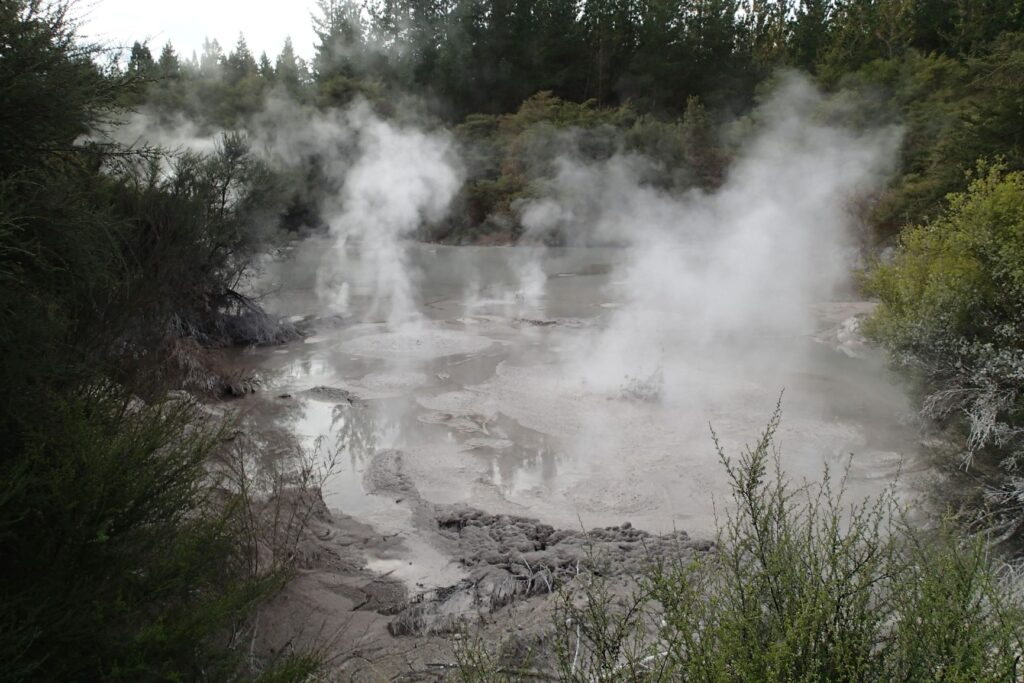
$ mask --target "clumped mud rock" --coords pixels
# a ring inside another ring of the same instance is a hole
[[[403,465],[404,454],[397,450],[388,450],[377,453],[364,472],[363,484],[365,489],[370,493],[409,494],[415,492],[415,487]]]
[[[351,406],[361,402],[360,398],[354,393],[348,390],[340,388],[321,385],[314,387],[303,393],[314,400],[337,403],[347,403]]]
[[[494,515],[472,508],[436,507],[435,520],[439,536],[447,542],[449,552],[469,571],[469,577],[445,591],[439,591],[400,614],[390,628],[394,634],[415,634],[453,632],[460,626],[459,613],[464,621],[483,617],[515,602],[537,596],[548,596],[581,573],[597,571],[611,577],[632,577],[640,574],[650,565],[664,559],[684,557],[711,549],[710,542],[693,540],[683,531],[657,536],[635,528],[628,521],[620,526],[582,531],[560,530],[534,519],[509,515]]]
[[[368,557],[401,557],[404,541],[395,535],[383,536],[367,524],[327,508],[318,489],[287,488],[256,510],[258,518],[288,520],[273,538],[292,539],[285,550],[295,575],[278,595],[261,609],[253,631],[253,651],[269,659],[291,649],[315,648],[328,654],[336,680],[375,681],[416,672],[419,677],[402,680],[448,680],[454,666],[454,643],[467,629],[500,645],[503,659],[520,662],[525,652],[541,653],[549,646],[558,588],[571,589],[577,575],[599,573],[609,578],[624,597],[635,584],[635,577],[654,561],[706,551],[711,544],[692,540],[683,532],[657,536],[635,528],[629,523],[587,531],[558,529],[532,518],[492,513],[464,506],[438,505],[423,500],[405,466],[405,454],[397,449],[378,452],[364,470],[364,487],[377,494],[395,496],[410,508],[419,535],[465,569],[467,577],[457,583],[412,594],[402,581],[369,570]],[[290,527],[298,519],[302,528]]]
[[[569,328],[578,329],[592,325],[592,322],[579,318],[565,318],[545,319],[527,318],[519,317],[512,320],[514,324],[536,327],[551,327],[555,326]]]
[[[258,518],[269,524],[260,550],[261,561],[270,566],[273,554],[283,555],[294,576],[279,593],[262,607],[253,630],[253,651],[270,658],[293,648],[299,650],[328,648],[344,658],[360,652],[365,658],[389,657],[392,645],[387,626],[393,615],[402,613],[409,606],[409,595],[404,583],[390,577],[376,574],[367,568],[367,556],[398,544],[398,540],[383,537],[371,527],[345,515],[328,510],[318,489],[286,489],[254,510]]]
[[[469,576],[458,584],[423,595],[416,599],[389,624],[391,635],[420,635],[456,632],[466,624],[487,616],[515,602],[538,596],[548,596],[583,571],[599,571],[611,577],[636,576],[652,563],[670,557],[678,557],[709,550],[710,543],[692,541],[685,532],[662,535],[653,535],[635,528],[627,521],[620,526],[589,530],[560,530],[531,518],[511,515],[497,515],[464,506],[436,506],[420,500],[414,484],[404,471],[401,451],[384,451],[375,457],[366,471],[364,483],[369,491],[404,495],[417,511],[426,534],[435,535],[439,545],[468,571]]]
[[[493,514],[466,506],[436,505],[423,500],[405,467],[405,454],[396,449],[378,452],[364,471],[364,488],[373,493],[397,496],[411,508],[419,532],[466,570],[468,576],[459,583],[415,596],[390,622],[387,629],[394,636],[420,636],[455,633],[513,604],[533,598],[552,596],[556,590],[583,572],[600,572],[606,576],[626,579],[640,574],[651,564],[667,558],[684,557],[710,549],[710,542],[693,540],[683,531],[658,536],[635,528],[630,523],[587,531],[558,529],[532,518],[504,514]]]
[[[256,376],[248,376],[244,377],[236,376],[224,378],[222,384],[222,392],[225,397],[232,398],[236,398],[251,394],[256,392],[262,383],[261,379]]]

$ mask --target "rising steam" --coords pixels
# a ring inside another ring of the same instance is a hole
[[[588,341],[589,349],[572,349],[572,356],[591,359],[580,372],[590,380],[605,386],[671,369],[683,355],[701,356],[716,345],[744,340],[749,348],[758,337],[800,336],[812,332],[811,305],[832,298],[846,285],[857,258],[855,231],[860,227],[850,208],[850,199],[877,191],[892,168],[900,134],[895,128],[858,133],[817,122],[825,100],[806,79],[792,75],[754,115],[758,131],[745,145],[718,192],[674,195],[641,182],[653,172],[642,157],[619,155],[600,163],[585,163],[570,157],[559,159],[557,172],[544,197],[524,207],[524,224],[537,234],[559,228],[574,243],[601,241],[627,245],[615,270],[615,296],[621,303],[601,335]]]
[[[447,132],[383,119],[359,102],[343,111],[320,112],[275,99],[248,125],[254,148],[281,169],[297,168],[312,158],[332,189],[319,209],[329,226],[328,238],[316,240],[316,259],[292,265],[283,280],[311,279],[305,312],[347,314],[369,324],[319,336],[305,352],[343,359],[328,380],[366,398],[402,398],[378,409],[390,424],[453,425],[440,441],[396,427],[382,443],[419,454],[406,460],[427,499],[465,499],[482,506],[522,505],[553,523],[575,525],[578,515],[607,524],[620,514],[655,529],[678,522],[697,532],[712,530],[710,498],[728,493],[708,438],[707,424],[712,421],[727,449],[756,434],[782,388],[787,388],[785,466],[791,475],[819,478],[823,460],[838,466],[857,448],[868,493],[877,473],[898,469],[902,435],[879,437],[864,424],[891,424],[893,412],[905,409],[905,396],[876,370],[863,387],[850,386],[846,358],[812,341],[822,324],[813,307],[843,296],[858,258],[858,216],[850,209],[880,189],[895,161],[899,130],[856,131],[827,123],[822,114],[835,106],[805,79],[789,76],[743,125],[746,133],[722,186],[713,192],[673,192],[649,181],[663,170],[639,155],[618,154],[597,162],[568,151],[555,161],[555,173],[519,208],[528,239],[558,230],[571,245],[615,245],[564,252],[541,247],[441,249],[414,244],[420,227],[446,218],[463,177],[455,146]],[[481,474],[459,440],[472,437],[473,453],[510,462],[518,429],[549,442],[547,455],[516,455],[519,468],[536,456],[547,488],[532,484],[520,498],[511,484],[499,499],[473,500]],[[582,261],[595,267],[586,274],[574,270]],[[196,143],[191,128],[181,134]]]

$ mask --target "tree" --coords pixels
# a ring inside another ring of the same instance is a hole
[[[146,79],[151,78],[155,70],[155,63],[152,55],[147,45],[135,41],[131,49],[130,57],[127,69],[128,73],[135,78]]]
[[[603,103],[613,102],[625,66],[631,62],[637,45],[638,19],[632,0],[590,0],[584,4],[581,20],[589,51],[589,67],[587,95]]]
[[[162,50],[157,64],[159,77],[162,79],[175,79],[180,78],[182,74],[180,61],[170,42],[165,44]]]
[[[586,69],[586,46],[584,33],[579,20],[582,10],[582,0],[537,0],[533,5],[534,20],[532,58],[532,72],[536,77],[531,90],[536,91],[550,90],[560,97],[577,101],[584,99],[587,76]]]
[[[180,320],[198,320],[225,298],[226,278],[245,266],[244,245],[252,246],[261,199],[254,160],[227,143],[216,159],[170,160],[88,141],[97,127],[119,113],[131,76],[96,66],[102,51],[77,37],[67,4],[22,0],[0,4],[0,301],[0,479],[0,656],[4,681],[246,679],[246,672],[224,643],[278,579],[249,574],[255,548],[237,533],[237,497],[211,494],[208,458],[220,444],[220,431],[183,399],[167,400],[167,377]],[[139,49],[133,69],[142,71],[146,51]]]
[[[752,68],[752,49],[748,34],[739,18],[740,0],[687,0],[682,20],[685,40],[681,50],[680,61],[688,66],[684,80],[690,87],[685,96],[696,94],[709,104],[716,101],[716,95],[720,93],[724,96],[718,99],[736,100],[738,94],[744,102],[749,96],[748,91],[752,89],[751,81],[756,81],[758,73]],[[675,106],[681,106],[684,100]]]
[[[316,6],[319,14],[313,16],[313,25],[317,38],[313,63],[313,74],[319,80],[326,80],[336,75],[340,75],[351,78],[357,76],[359,56],[364,44],[365,32],[364,24],[359,6],[347,0],[317,0]]]
[[[269,82],[273,81],[275,77],[274,67],[267,54],[264,50],[260,56],[257,69],[259,76],[263,79]]]
[[[791,0],[746,0],[743,7],[744,32],[748,48],[756,65],[768,70],[787,61],[790,41],[791,13],[793,9]]]
[[[202,52],[199,59],[199,72],[206,78],[217,78],[221,75],[224,62],[224,56],[223,51],[219,43],[216,39],[211,40],[207,39],[203,42]]]
[[[791,41],[789,51],[794,64],[804,69],[813,70],[829,44],[833,5],[833,0],[800,0],[792,26]]]
[[[287,36],[281,51],[276,60],[274,69],[277,82],[281,84],[287,93],[294,97],[297,96],[306,81],[305,65],[296,57],[291,39]]]
[[[235,47],[224,61],[225,70],[224,74],[229,84],[233,84],[256,75],[258,71],[258,66],[251,52],[248,47],[243,35],[240,34]]]

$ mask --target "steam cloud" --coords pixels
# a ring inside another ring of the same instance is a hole
[[[372,359],[372,372],[345,385],[363,397],[405,397],[385,408],[415,419],[427,408],[464,429],[497,415],[557,441],[560,484],[516,502],[557,523],[575,524],[576,511],[628,515],[654,528],[676,520],[697,531],[711,529],[709,496],[728,494],[707,438],[707,421],[713,421],[728,449],[759,431],[779,390],[794,377],[805,377],[803,401],[788,399],[782,434],[798,436],[785,446],[789,474],[820,477],[822,460],[841,458],[867,442],[856,419],[880,419],[850,405],[849,392],[836,399],[834,412],[820,382],[836,381],[808,369],[808,338],[820,324],[811,308],[842,294],[858,257],[855,200],[876,193],[892,169],[901,131],[895,128],[856,131],[827,123],[821,113],[836,105],[801,77],[792,76],[751,115],[744,142],[722,186],[714,192],[671,192],[648,182],[660,171],[648,158],[622,153],[598,162],[567,152],[555,161],[556,172],[520,210],[528,236],[559,230],[572,245],[615,244],[592,258],[611,262],[611,274],[567,285],[608,307],[601,314],[577,325],[531,325],[515,318],[554,316],[576,304],[557,297],[552,263],[573,260],[536,246],[480,253],[468,249],[436,259],[410,239],[423,224],[444,219],[464,177],[454,142],[447,133],[382,119],[365,104],[323,113],[274,98],[248,127],[254,148],[279,168],[297,168],[313,157],[334,191],[320,208],[331,229],[309,271],[317,314],[362,312],[371,326],[344,333],[340,356]],[[492,376],[434,384],[445,357],[478,354],[514,336]],[[449,496],[452,477],[468,476],[464,453],[448,471],[436,454],[455,446],[451,435],[445,445],[430,444],[419,473],[426,488],[433,468],[447,477],[442,485]],[[421,293],[418,269],[430,270],[423,282],[455,309],[440,323],[429,322]],[[865,447],[867,471],[885,471],[898,448],[887,443]],[[201,149],[206,144],[193,127],[180,125],[177,133],[153,126],[164,145],[177,141]],[[872,383],[873,398],[888,411],[905,399],[896,387],[889,396]],[[416,449],[397,429],[386,445]],[[854,422],[835,414],[860,410]]]
[[[586,366],[576,368],[582,377],[609,389],[625,377],[646,377],[669,371],[685,355],[705,354],[723,342],[805,334],[812,329],[811,304],[832,298],[846,284],[857,257],[854,236],[857,221],[849,208],[851,198],[876,192],[892,168],[900,130],[893,128],[858,133],[815,121],[826,100],[806,79],[792,75],[755,114],[758,132],[745,146],[719,191],[675,196],[641,182],[653,172],[645,158],[620,154],[602,163],[586,163],[564,156],[545,196],[522,209],[527,230],[541,233],[558,227],[574,242],[607,241],[628,245],[613,276],[623,306],[615,312],[603,333],[588,343],[589,349],[571,349],[571,357],[588,359]]]
[[[366,105],[358,105],[348,111],[348,123],[357,136],[358,157],[346,176],[337,211],[330,222],[333,233],[342,241],[354,237],[359,240],[362,265],[375,273],[376,295],[372,311],[377,313],[387,306],[387,322],[393,327],[417,321],[420,317],[413,289],[413,269],[405,251],[405,241],[424,223],[441,219],[460,186],[461,178],[455,162],[450,139],[440,134],[431,134],[409,127],[397,127],[374,116]]]
[[[797,334],[807,328],[810,303],[829,298],[848,276],[855,256],[849,198],[874,192],[891,169],[900,131],[894,128],[858,133],[815,121],[826,100],[804,77],[786,77],[773,96],[752,115],[758,130],[744,146],[721,189],[709,194],[693,191],[680,196],[645,183],[657,170],[641,155],[618,154],[603,162],[588,162],[567,154],[556,160],[556,173],[538,197],[520,208],[527,235],[559,229],[573,245],[600,242],[626,245],[613,276],[622,305],[590,352],[599,356],[643,358],[648,365],[660,367],[666,342],[707,345],[728,336]],[[372,274],[370,318],[384,318],[393,328],[422,318],[416,302],[416,268],[406,256],[406,242],[422,224],[443,219],[462,181],[461,165],[449,134],[383,120],[361,101],[342,111],[322,112],[298,106],[281,97],[270,97],[265,108],[248,126],[254,149],[280,168],[293,168],[314,155],[339,192],[321,208],[335,241],[334,263],[325,261],[317,287],[322,306],[342,312],[347,308],[349,282],[368,279],[343,273]],[[174,149],[210,152],[216,139],[185,119],[159,123],[138,113],[109,135],[123,142],[146,141]],[[518,300],[533,308],[543,299],[544,279],[535,250],[524,249],[509,258],[519,278]],[[466,302],[480,298],[481,284],[476,274],[467,274]],[[359,257],[349,258],[350,246],[357,246]]]

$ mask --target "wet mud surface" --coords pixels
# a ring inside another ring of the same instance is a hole
[[[260,390],[231,403],[263,444],[266,457],[286,461],[301,452],[318,457],[331,472],[322,485],[323,506],[309,540],[311,562],[269,609],[277,626],[266,631],[266,648],[280,648],[300,630],[309,641],[332,641],[339,669],[366,680],[390,680],[405,670],[435,681],[450,672],[451,640],[466,623],[503,625],[535,638],[548,627],[551,591],[597,553],[624,579],[658,557],[706,551],[730,493],[711,438],[712,429],[730,454],[756,440],[784,389],[784,413],[778,441],[783,467],[793,479],[818,480],[825,468],[845,474],[850,499],[862,498],[894,484],[905,501],[919,497],[938,476],[923,457],[909,402],[877,352],[864,343],[857,326],[872,305],[839,297],[807,306],[806,324],[785,334],[756,330],[711,338],[669,309],[638,308],[616,280],[615,250],[589,249],[538,252],[528,259],[523,249],[411,247],[417,309],[400,320],[385,314],[377,287],[344,268],[354,257],[305,243],[285,263],[268,265],[266,279],[277,292],[266,303],[275,314],[292,316],[308,336],[301,342],[241,352],[232,362],[258,376]]]

